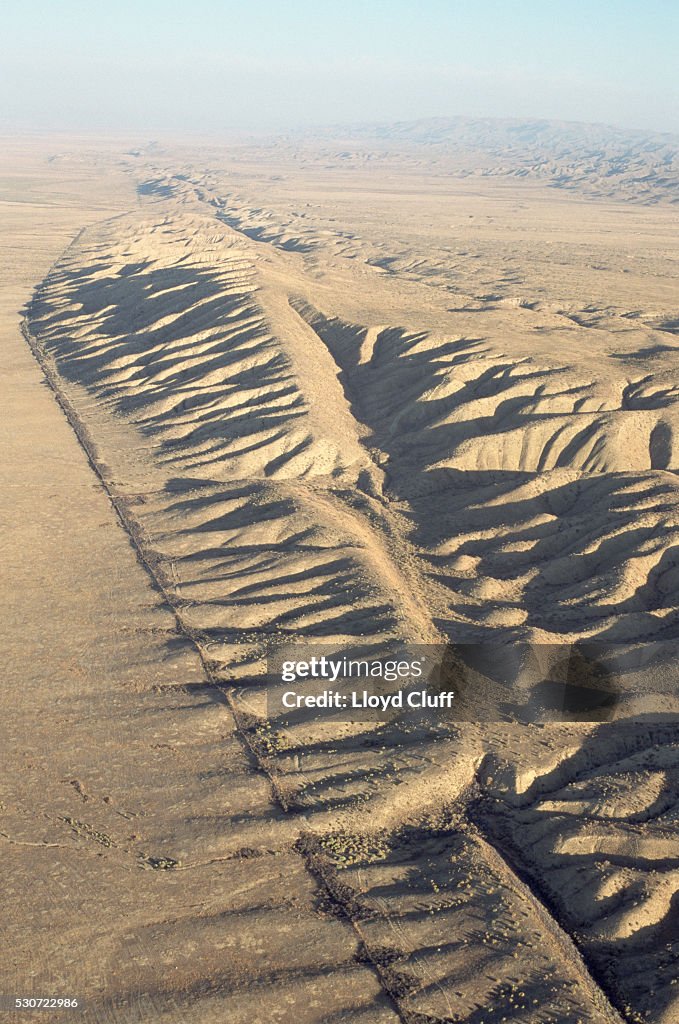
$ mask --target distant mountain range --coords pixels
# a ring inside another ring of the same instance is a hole
[[[679,136],[626,129],[599,124],[553,121],[454,117],[422,119],[384,124],[349,125],[303,131],[285,136],[280,142],[295,149],[299,158],[364,165],[370,161],[394,161],[414,166],[424,163],[452,176],[492,176],[525,177],[542,181],[553,187],[576,190],[603,197],[615,197],[643,203],[679,202]]]

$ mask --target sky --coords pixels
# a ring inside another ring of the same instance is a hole
[[[458,115],[579,120],[679,133],[679,76],[675,73],[679,30],[679,0],[418,0],[240,0],[111,0],[105,4],[96,0],[2,0],[0,7],[0,125],[32,129],[221,132],[227,130],[267,132],[314,125]]]

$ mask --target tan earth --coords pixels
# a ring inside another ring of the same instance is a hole
[[[678,1019],[679,751],[676,645],[679,638],[679,228],[677,151],[671,140],[570,125],[422,122],[261,142],[8,137],[0,161],[3,553],[4,606],[0,834],[5,882],[0,993],[8,1022],[14,997],[77,998],[85,1022],[340,1022],[571,1024],[608,1021],[671,1024]],[[521,724],[500,713],[484,720],[372,721],[277,714],[268,702],[264,662],[292,643],[371,654],[408,644],[454,649],[458,673],[469,650],[531,650],[517,681],[526,703],[537,706],[565,663],[569,685],[582,669],[575,642],[600,645],[600,671],[618,696],[614,712]],[[63,1021],[74,1010],[43,1010],[40,1020]]]

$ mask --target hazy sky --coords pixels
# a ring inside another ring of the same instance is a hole
[[[455,115],[541,117],[605,122],[679,132],[677,53],[679,38],[679,0],[419,0],[240,0],[107,0],[5,0],[0,15],[0,123],[30,127],[165,130],[274,129],[316,123]]]

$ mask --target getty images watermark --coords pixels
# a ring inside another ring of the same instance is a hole
[[[280,677],[283,683],[295,684],[283,692],[280,697],[282,709],[316,708],[387,711],[401,709],[450,708],[455,697],[454,690],[434,692],[422,685],[427,667],[427,656],[384,660],[345,656],[333,657],[322,654],[300,659],[284,659],[280,668]],[[342,689],[333,689],[331,685],[340,681],[344,684]],[[347,685],[361,680],[365,683],[362,687]],[[322,688],[307,686],[308,682],[320,683]]]
[[[679,661],[676,644],[617,645],[589,643],[573,644],[514,643],[402,645],[387,651],[368,645],[339,648],[321,644],[285,645],[268,660],[266,684],[267,715],[291,723],[331,717],[339,721],[375,720],[484,722],[513,720],[522,722],[605,721],[637,715],[679,715]]]

